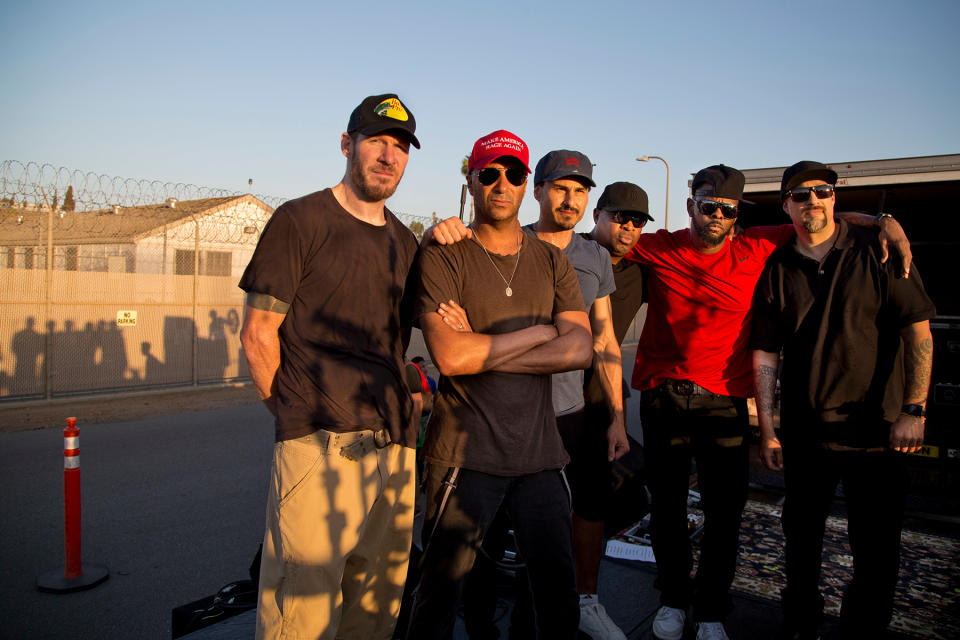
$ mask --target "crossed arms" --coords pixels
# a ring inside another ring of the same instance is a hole
[[[437,311],[423,315],[420,320],[426,343],[434,363],[444,376],[469,375],[491,371],[532,374],[547,374],[584,368],[590,365],[592,358],[592,341],[587,313],[578,311],[559,312],[554,318],[554,324],[536,325],[508,333],[491,335],[473,332],[468,323],[457,322],[464,329],[455,329],[441,317],[441,311],[451,314],[454,304],[451,300]]]

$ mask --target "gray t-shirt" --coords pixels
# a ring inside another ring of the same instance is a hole
[[[610,256],[606,249],[594,241],[574,233],[570,241],[563,251],[575,269],[584,303],[588,312],[596,299],[610,295],[616,290]],[[552,375],[552,402],[556,416],[564,415],[578,410],[584,407],[584,371],[576,370]],[[526,233],[536,236],[533,223],[522,227]]]

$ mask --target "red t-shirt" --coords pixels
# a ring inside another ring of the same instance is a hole
[[[671,232],[661,230],[654,234],[643,234],[626,258],[645,265],[647,274],[648,312],[639,343],[632,381],[632,387],[642,390],[655,387],[666,379],[690,380],[715,393],[738,397],[753,396],[751,352],[748,345],[751,323],[750,310],[755,287],[770,253],[794,237],[793,225],[771,227],[753,227],[739,234],[717,253],[705,254],[696,250],[691,242],[689,228]]]

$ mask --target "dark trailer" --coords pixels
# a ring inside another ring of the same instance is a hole
[[[950,472],[933,482],[956,485],[960,479],[960,414],[960,264],[960,214],[957,209],[960,201],[960,154],[830,163],[839,176],[837,210],[862,212],[875,215],[881,212],[891,213],[900,223],[910,239],[915,260],[927,291],[937,306],[938,316],[931,323],[934,342],[934,363],[928,407],[925,459],[916,460],[921,469],[925,465]],[[779,198],[780,179],[786,167],[743,170],[746,177],[745,196],[757,205],[744,205],[740,221],[744,227],[790,223],[782,209]]]

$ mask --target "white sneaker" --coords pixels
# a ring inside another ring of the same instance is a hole
[[[729,638],[725,631],[724,625],[719,622],[702,622],[697,624],[697,633],[696,640],[729,640]]]
[[[683,634],[686,616],[686,612],[682,609],[666,606],[661,606],[656,615],[652,628],[653,633],[656,638],[660,640],[680,640]]]
[[[580,607],[580,615],[579,630],[585,633],[593,640],[627,640],[625,635],[607,614],[604,607],[595,601],[587,603],[582,603]]]

